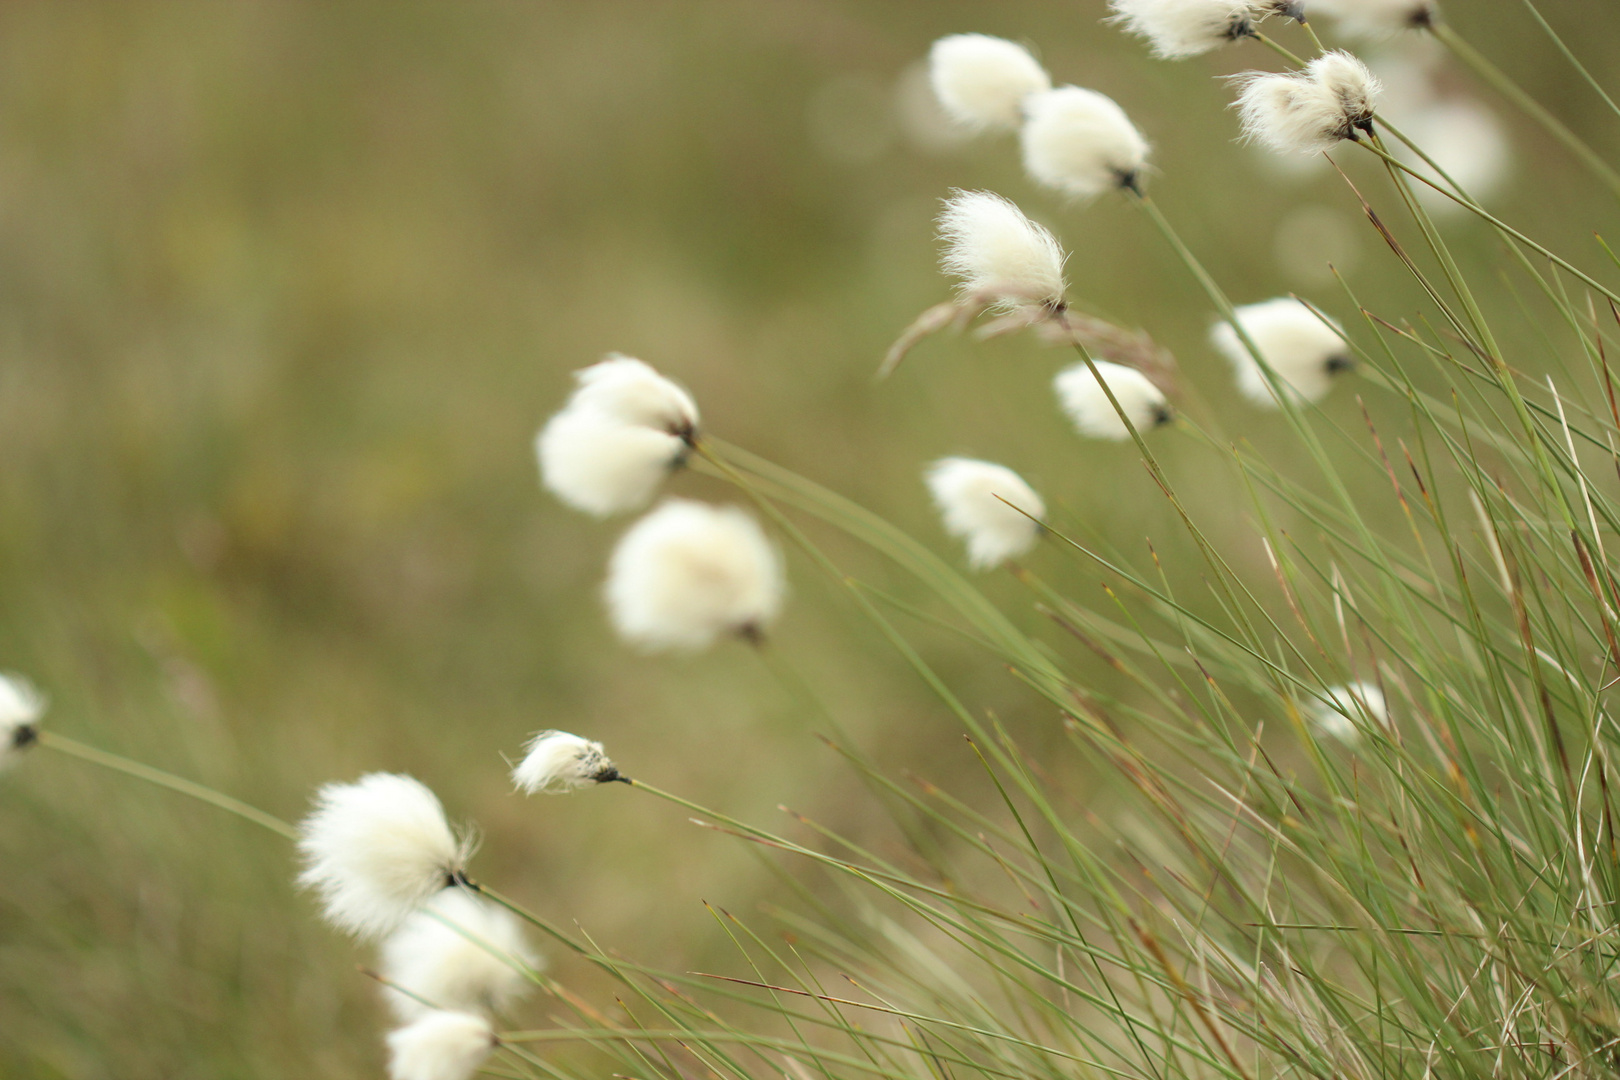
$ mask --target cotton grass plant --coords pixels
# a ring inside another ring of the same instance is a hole
[[[882,850],[803,815],[769,829],[653,785],[666,764],[633,759],[625,777],[596,741],[551,730],[532,739],[512,778],[526,792],[603,788],[630,829],[651,798],[684,808],[698,825],[756,849],[792,885],[799,902],[749,918],[710,910],[736,958],[727,971],[657,970],[548,919],[471,870],[472,844],[425,785],[384,772],[323,788],[298,828],[170,774],[38,731],[41,699],[18,680],[1,685],[0,761],[37,742],[201,798],[298,840],[305,883],[335,927],[382,949],[379,977],[399,1023],[386,1037],[394,1080],[463,1080],[482,1068],[507,1076],[1029,1078],[1610,1076],[1620,1065],[1615,903],[1620,899],[1608,701],[1620,679],[1620,587],[1607,548],[1620,542],[1620,405],[1609,363],[1620,334],[1616,265],[1602,246],[1564,256],[1492,213],[1412,142],[1426,172],[1397,155],[1360,58],[1320,47],[1307,7],[1119,0],[1115,17],[1166,58],[1274,45],[1288,67],[1239,81],[1242,131],[1278,151],[1326,152],[1411,291],[1400,309],[1365,309],[1349,276],[1338,294],[1236,305],[1140,182],[1146,142],[1110,98],[1084,100],[1094,120],[1038,131],[1044,161],[1104,163],[1085,184],[1031,178],[1061,191],[1123,198],[1207,299],[1206,310],[1134,312],[1151,331],[1176,319],[1197,338],[1215,321],[1209,363],[1177,365],[1148,336],[1085,313],[1067,289],[1061,241],[1001,194],[948,194],[939,229],[957,296],[914,322],[883,369],[952,323],[1067,351],[1053,400],[1082,434],[1131,444],[1140,483],[1168,505],[1195,576],[1167,573],[1161,536],[1126,551],[1100,540],[1004,465],[954,456],[929,466],[927,485],[963,555],[719,436],[683,389],[644,363],[616,357],[581,373],[575,396],[538,436],[544,485],[568,506],[596,516],[643,508],[679,466],[733,488],[741,509],[670,495],[602,553],[608,617],[633,651],[775,650],[768,634],[788,604],[787,572],[823,577],[935,698],[941,739],[956,736],[985,779],[971,795],[945,790],[860,745],[781,663],[771,667],[805,701],[808,725],[892,814],[908,847]],[[1048,124],[1049,80],[1027,49],[965,34],[934,46],[935,85],[947,110],[980,128]],[[1101,799],[931,665],[917,638],[944,628],[1019,687],[1066,740],[1065,753],[1114,779]],[[832,531],[867,547],[927,590],[923,609],[849,575],[822,539]],[[1172,439],[1218,459],[1222,521],[1199,512],[1161,456]],[[1417,191],[1444,197],[1499,242],[1494,263],[1453,246]],[[599,969],[614,993],[593,1001],[548,975],[528,936]],[[575,419],[597,439],[660,437],[659,452],[596,475],[597,451],[572,453]],[[1368,4],[1358,16],[1440,34],[1432,6]],[[1249,412],[1215,415],[1199,388],[1212,379],[1236,381]],[[1524,296],[1520,311],[1488,309],[1475,290],[1505,275]],[[1263,453],[1242,431],[1269,421],[1287,438],[1286,454]],[[1190,164],[1161,160],[1159,184],[1185,183]],[[546,828],[569,828],[567,801],[547,805]],[[1007,588],[994,594],[964,572],[964,562]],[[1076,441],[1074,477],[1097,447]],[[1350,176],[1352,154],[1376,169]]]

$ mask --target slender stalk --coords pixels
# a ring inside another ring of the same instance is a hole
[[[1613,168],[1584,141],[1490,61],[1446,24],[1440,23],[1432,28],[1433,35],[1477,75],[1527,114],[1579,159],[1616,197],[1620,199],[1620,173]]]
[[[299,834],[294,826],[274,816],[204,785],[142,763],[99,749],[47,730],[38,734],[39,745],[182,794],[235,815],[289,839],[297,839]]]

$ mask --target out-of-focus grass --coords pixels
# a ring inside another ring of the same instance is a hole
[[[618,524],[571,516],[538,491],[528,441],[577,368],[610,348],[640,354],[692,386],[714,431],[868,503],[947,551],[917,482],[923,461],[957,451],[1004,461],[1028,475],[1072,528],[1138,554],[1151,534],[1177,582],[1195,591],[1198,570],[1131,449],[1080,443],[1056,413],[1046,382],[1066,358],[1015,342],[930,341],[885,385],[870,376],[890,336],[945,290],[932,268],[931,210],[949,186],[993,186],[1058,227],[1073,251],[1074,293],[1167,343],[1231,433],[1266,447],[1281,421],[1238,404],[1203,337],[1211,315],[1189,279],[1124,204],[1070,208],[1029,188],[1007,140],[938,147],[895,118],[896,80],[938,34],[971,28],[1035,41],[1055,74],[1114,94],[1157,145],[1154,191],[1238,301],[1299,289],[1350,315],[1330,281],[1300,282],[1300,222],[1313,221],[1367,304],[1388,312],[1410,292],[1335,179],[1288,180],[1239,147],[1214,73],[1268,60],[1254,50],[1171,66],[1095,22],[1102,4],[701,3],[8,5],[0,18],[0,666],[29,672],[53,694],[52,726],[296,817],[313,785],[378,768],[412,771],[484,832],[479,874],[540,911],[644,958],[690,968],[723,946],[697,900],[746,905],[769,884],[745,851],[621,790],[530,802],[508,795],[502,761],[532,729],[556,725],[605,740],[627,769],[746,818],[789,803],[881,845],[889,829],[846,771],[808,735],[814,721],[741,646],[682,661],[632,657],[613,641],[596,606],[596,583]],[[0,1075],[24,1077],[346,1077],[377,1071],[379,1015],[357,951],[315,922],[280,839],[176,798],[41,752],[0,782]],[[808,566],[798,563],[780,644],[871,750],[905,768],[975,783],[955,726]],[[1615,213],[1544,137],[1506,112],[1519,154],[1555,163],[1496,202],[1506,217],[1595,262],[1588,235]],[[1510,5],[1457,2],[1455,22],[1600,147],[1620,139]],[[1047,711],[974,651],[922,630],[918,635],[975,708],[993,710],[1028,746],[1058,745]],[[1598,1],[1547,5],[1592,58],[1616,54],[1620,29]],[[1182,492],[1224,473],[1186,437],[1154,437]],[[1087,567],[1048,549],[1033,565],[1090,600]],[[851,570],[909,597],[914,586],[829,536]],[[1217,542],[1262,566],[1252,530],[1234,513]],[[1108,780],[1065,751],[1051,763],[1106,799]],[[1026,595],[1007,579],[987,590],[1033,624]],[[1354,385],[1326,407],[1341,424],[1359,423]],[[1205,519],[1235,492],[1213,480],[1200,493]],[[730,498],[717,484],[684,475],[676,491]],[[1400,406],[1367,393],[1374,416],[1398,421]]]

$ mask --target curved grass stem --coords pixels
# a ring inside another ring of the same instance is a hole
[[[270,814],[199,783],[49,731],[41,731],[38,737],[40,745],[187,796],[233,814],[286,838],[296,840],[299,834],[294,826]]]

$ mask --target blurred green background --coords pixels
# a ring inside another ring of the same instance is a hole
[[[929,111],[914,68],[935,36],[970,29],[1031,41],[1056,76],[1117,97],[1156,146],[1153,192],[1238,301],[1301,290],[1347,318],[1353,311],[1324,268],[1331,257],[1370,306],[1405,315],[1412,293],[1335,176],[1289,174],[1239,146],[1219,75],[1271,60],[1255,48],[1169,65],[1098,22],[1103,2],[883,3],[868,0],[563,3],[12,3],[0,8],[0,661],[49,689],[54,729],[201,780],[292,820],[317,784],[379,769],[411,771],[484,834],[477,875],[628,954],[688,971],[726,953],[700,899],[748,912],[773,886],[749,851],[626,789],[531,801],[509,794],[503,762],[533,729],[556,726],[601,739],[629,772],[744,818],[782,826],[784,803],[891,850],[893,826],[812,732],[814,721],[742,645],[677,660],[632,656],[613,640],[597,602],[599,575],[623,520],[599,524],[568,513],[539,490],[530,441],[578,369],[612,348],[641,356],[693,388],[711,430],[857,498],[959,559],[929,513],[918,472],[933,457],[960,452],[1011,464],[1045,494],[1061,525],[1139,555],[1151,535],[1172,572],[1196,588],[1196,568],[1130,448],[1080,442],[1055,410],[1047,381],[1069,359],[1020,340],[931,340],[886,384],[870,377],[888,341],[947,288],[934,271],[931,214],[951,186],[995,188],[1060,230],[1077,296],[1166,343],[1232,433],[1283,448],[1282,421],[1239,403],[1203,338],[1212,315],[1192,281],[1127,205],[1067,206],[1023,181],[1010,139],[952,140]],[[357,965],[370,957],[318,923],[280,839],[173,795],[40,751],[0,780],[0,1076],[29,1078],[341,1077],[381,1075],[381,1012]],[[811,567],[797,558],[779,645],[876,757],[976,793],[984,786],[953,722]],[[1492,201],[1503,215],[1589,264],[1615,210],[1544,136],[1501,107],[1517,160],[1539,162]],[[1451,20],[1603,151],[1620,149],[1615,125],[1508,0],[1456,0]],[[986,657],[914,624],[919,640],[975,708],[992,710],[1082,792],[1107,786],[1061,745],[1052,716]],[[1154,436],[1169,469],[1237,563],[1265,567],[1226,470],[1183,431]],[[1620,50],[1612,0],[1547,0],[1547,14],[1603,76]],[[1095,571],[1048,548],[1030,564],[1085,602],[1099,601]],[[850,571],[916,601],[914,583],[818,528]],[[995,575],[985,588],[1032,626],[1028,593]],[[721,485],[687,474],[671,490],[729,500]],[[1353,387],[1326,406],[1342,424],[1359,423]],[[1461,247],[1489,255],[1492,238],[1458,222]],[[1399,418],[1398,403],[1369,397],[1375,415]]]

